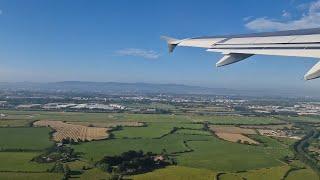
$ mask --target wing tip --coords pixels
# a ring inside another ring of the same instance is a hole
[[[182,41],[171,37],[165,36],[161,36],[161,39],[165,40],[167,42],[168,48],[168,52],[171,53],[173,52],[175,48],[175,47]]]

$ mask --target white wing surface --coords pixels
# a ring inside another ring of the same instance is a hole
[[[172,52],[176,46],[180,46],[204,48],[211,52],[218,52],[224,54],[223,58],[217,62],[216,66],[218,67],[231,64],[245,59],[253,55],[266,55],[289,56],[301,57],[320,58],[320,28],[315,28],[311,29],[307,29],[284,31],[261,33],[235,35],[219,36],[213,36],[182,39],[181,40],[167,37],[163,37],[168,43],[169,52]],[[309,70],[305,76],[306,80],[314,79],[320,77],[320,62],[319,62]]]

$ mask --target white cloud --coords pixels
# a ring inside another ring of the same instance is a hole
[[[282,13],[282,17],[286,18],[290,18],[291,17],[291,13],[285,10],[283,10]]]
[[[249,29],[258,31],[273,30],[282,30],[310,28],[320,27],[320,0],[316,1],[308,4],[306,11],[298,19],[288,20],[285,21],[280,19],[272,19],[265,17],[257,18],[245,24],[245,26]],[[291,16],[291,14],[286,11],[283,11],[283,17],[288,15]],[[300,5],[296,8],[301,8],[302,5]],[[302,6],[306,6],[305,4]]]
[[[152,50],[139,49],[135,48],[126,48],[128,49],[124,49],[116,51],[117,56],[118,55],[125,56],[132,56],[141,57],[147,59],[156,59],[160,57],[160,54]]]

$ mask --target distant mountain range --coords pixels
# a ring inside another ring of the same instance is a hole
[[[176,84],[162,84],[140,83],[130,83],[108,82],[95,82],[73,81],[64,81],[62,82],[43,83],[23,82],[10,83],[6,82],[0,82],[0,90],[15,90],[42,91],[78,92],[108,93],[114,94],[129,93],[166,93],[189,94],[228,94],[234,92],[230,89],[218,88],[209,88],[196,86],[192,86]]]
[[[141,83],[130,83],[108,82],[96,82],[74,81],[64,81],[62,82],[41,83],[25,82],[18,82],[14,83],[8,82],[0,82],[0,90],[10,90],[19,91],[23,90],[30,91],[37,91],[60,92],[90,93],[118,94],[127,94],[160,93],[187,94],[197,94],[220,95],[230,95],[253,96],[282,96],[286,97],[299,96],[312,96],[314,93],[309,93],[307,94],[302,92],[283,90],[275,91],[277,90],[239,90],[224,88],[214,88],[195,86],[176,84],[163,84]],[[317,97],[319,97],[318,93],[315,93]]]

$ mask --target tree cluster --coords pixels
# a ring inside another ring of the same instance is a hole
[[[78,158],[79,156],[79,154],[73,151],[75,150],[71,148],[71,147],[63,145],[61,146],[54,146],[50,148],[44,153],[34,158],[33,157],[33,161],[40,163],[44,163],[61,162],[69,162],[74,160]]]
[[[127,151],[129,152],[125,152],[118,156],[105,156],[101,161],[97,162],[97,166],[110,173],[116,171],[122,174],[128,175],[137,174],[153,171],[155,169],[162,168],[170,164],[170,162],[165,159],[164,156],[158,156],[150,152],[144,153],[142,152],[144,151]]]

